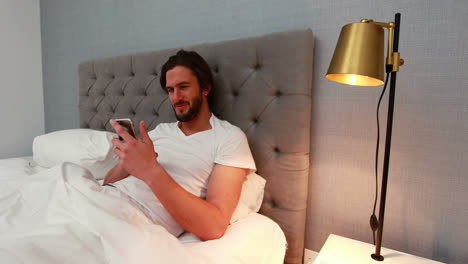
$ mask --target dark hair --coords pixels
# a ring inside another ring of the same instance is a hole
[[[210,87],[213,89],[214,78],[210,68],[208,64],[197,52],[193,51],[186,51],[181,48],[175,55],[171,56],[168,60],[163,66],[161,70],[160,82],[162,89],[166,91],[166,73],[170,70],[177,66],[184,66],[191,70],[196,77],[202,90]]]

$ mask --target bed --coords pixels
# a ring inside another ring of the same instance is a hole
[[[9,179],[18,174],[28,175],[28,180],[39,179],[44,173],[52,170],[66,175],[59,179],[66,186],[66,191],[60,191],[64,198],[57,201],[57,206],[67,210],[64,200],[98,189],[94,183],[76,181],[77,178],[91,178],[98,183],[102,178],[102,171],[108,170],[108,152],[97,154],[104,159],[97,162],[95,156],[85,160],[84,155],[110,148],[104,139],[114,132],[108,121],[112,118],[130,118],[136,123],[144,119],[149,130],[164,122],[171,122],[175,120],[168,97],[160,87],[158,75],[164,62],[179,49],[195,50],[206,59],[215,75],[215,87],[212,94],[212,111],[217,117],[224,119],[241,128],[247,136],[257,167],[257,174],[264,180],[258,206],[253,206],[234,221],[221,239],[203,242],[188,232],[173,241],[170,237],[159,250],[141,251],[154,242],[151,237],[144,246],[132,252],[122,253],[122,242],[109,242],[101,237],[105,252],[112,248],[118,258],[101,257],[110,263],[122,263],[139,255],[146,254],[145,259],[139,259],[139,263],[145,263],[153,255],[158,255],[162,263],[176,263],[188,260],[193,263],[283,263],[302,263],[305,230],[310,153],[312,67],[314,42],[310,28],[274,33],[260,36],[212,43],[208,43],[82,62],[79,66],[80,129],[54,134],[54,140],[61,139],[62,144],[54,143],[55,149],[50,147],[50,136],[35,140],[33,147],[34,158],[0,160],[0,177]],[[0,240],[0,255],[10,256],[19,262],[19,253],[7,255],[16,249],[11,244],[16,238],[1,235]],[[39,243],[48,243],[38,234],[34,234],[34,251],[39,255],[45,252]],[[121,220],[119,232],[126,232],[130,238],[142,228],[127,227]],[[86,145],[85,151],[66,154],[67,144]],[[87,254],[81,251],[62,253],[82,257],[101,253],[88,247]],[[96,210],[100,202],[113,204],[98,194],[88,210]],[[87,137],[92,144],[87,145],[73,140],[81,137],[90,131],[97,136]],[[166,252],[164,246],[179,249],[180,253],[163,256]],[[72,159],[76,156],[80,157],[80,161],[57,164],[57,160]],[[115,229],[104,231],[109,236],[116,236]],[[106,226],[93,226],[97,230],[105,230]],[[152,227],[150,231],[159,234],[163,232]],[[49,181],[50,189],[58,183]],[[8,221],[3,213],[1,221]],[[87,168],[79,170],[82,163]],[[130,215],[120,216],[127,220]],[[4,194],[9,189],[0,189]],[[59,246],[54,241],[51,246]],[[84,189],[74,188],[82,185]],[[91,237],[85,239],[92,240],[97,238]],[[67,174],[79,174],[72,177]],[[256,177],[259,186],[261,181]],[[48,214],[41,216],[47,218]]]

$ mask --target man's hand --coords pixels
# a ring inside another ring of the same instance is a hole
[[[117,133],[122,137],[124,141],[114,138],[111,143],[115,146],[114,153],[119,156],[119,165],[123,168],[130,174],[141,179],[146,172],[151,171],[151,169],[158,165],[156,159],[158,155],[154,150],[154,145],[148,134],[144,121],[140,121],[140,130],[141,138],[134,138],[121,126],[114,120],[112,119],[110,123]]]

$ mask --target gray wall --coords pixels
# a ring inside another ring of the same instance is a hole
[[[78,127],[78,83],[77,66],[80,61],[191,44],[237,38],[296,28],[311,27],[316,38],[314,83],[311,179],[306,247],[318,252],[329,234],[333,233],[368,242],[372,241],[368,223],[374,195],[373,164],[376,137],[375,110],[380,88],[350,87],[334,83],[324,78],[341,26],[368,17],[385,22],[392,21],[396,12],[402,12],[400,51],[406,62],[398,74],[392,150],[383,246],[450,263],[468,263],[468,232],[464,225],[468,220],[468,117],[468,72],[466,66],[468,59],[468,5],[465,0],[416,0],[412,1],[338,0],[248,0],[228,1],[176,0],[172,1],[152,0],[129,1],[125,0],[41,0],[41,22],[43,51],[45,122],[47,131]],[[381,119],[384,128],[386,103],[383,103]]]
[[[44,133],[44,121],[41,52],[41,43],[39,2],[35,0],[1,0],[0,5],[0,77],[1,81],[0,88],[0,122],[2,129],[0,140],[0,158],[9,158],[13,157],[31,155],[32,151],[31,145],[34,137]]]

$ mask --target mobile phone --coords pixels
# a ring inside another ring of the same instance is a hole
[[[124,118],[122,119],[115,119],[115,121],[125,129],[132,137],[136,138],[136,133],[132,120],[128,118]],[[122,142],[123,140],[123,139],[120,135],[119,138]]]

